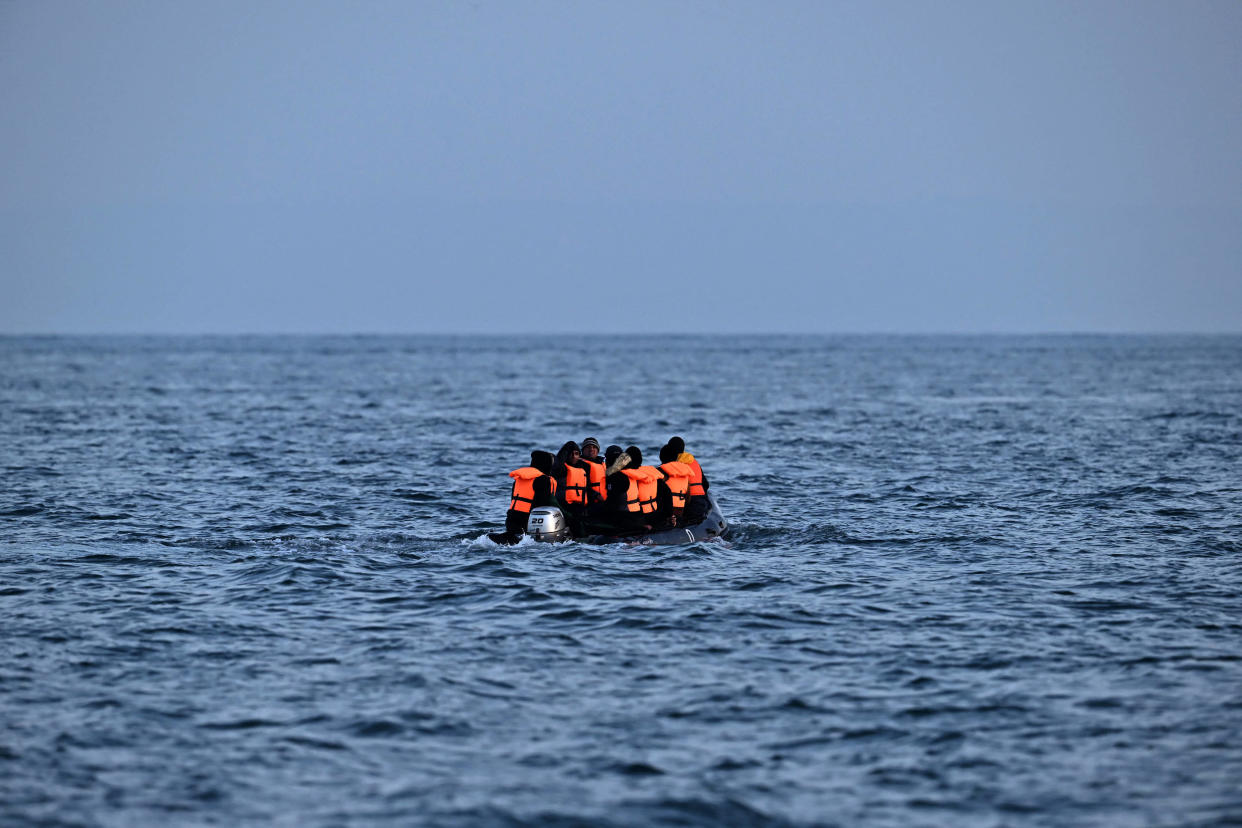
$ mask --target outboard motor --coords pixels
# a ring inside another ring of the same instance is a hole
[[[553,507],[538,507],[532,509],[529,515],[526,530],[536,541],[551,542],[559,542],[571,539],[571,534],[563,514],[559,508]]]

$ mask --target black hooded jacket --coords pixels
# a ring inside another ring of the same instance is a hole
[[[553,468],[553,457],[549,452],[536,450],[531,453],[531,466],[543,472],[545,476],[541,476],[532,481],[532,487],[534,491],[533,507],[554,506],[560,505],[552,491],[552,477],[545,475],[551,475]]]

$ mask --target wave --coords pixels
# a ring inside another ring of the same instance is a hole
[[[465,828],[472,825],[481,828],[579,828],[586,825],[608,828],[628,828],[635,825],[695,827],[700,826],[728,826],[732,828],[794,828],[798,826],[825,824],[818,818],[803,824],[769,814],[736,798],[723,796],[718,799],[684,798],[655,798],[647,800],[630,800],[607,804],[606,808],[593,808],[581,810],[547,809],[526,812],[488,805],[428,815],[428,824],[440,828]],[[663,775],[657,768],[642,761],[612,765],[611,773],[624,777],[643,777]]]

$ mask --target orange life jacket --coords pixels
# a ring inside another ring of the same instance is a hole
[[[623,469],[622,473],[630,480],[626,497],[626,507],[629,512],[647,514],[655,512],[657,508],[657,483],[661,477],[654,467],[644,465],[634,469]]]
[[[509,476],[514,478],[510,509],[518,512],[529,513],[532,509],[534,498],[533,480],[546,474],[535,467],[524,467],[511,472]],[[554,494],[556,490],[556,482],[553,478],[551,482],[551,490]]]
[[[589,480],[588,488],[596,493],[600,502],[607,500],[606,479],[607,469],[602,460],[598,461],[586,460]]]
[[[691,471],[689,489],[688,493],[690,497],[698,497],[705,496],[706,492],[703,486],[703,475],[702,470],[699,464],[691,454],[682,452],[678,457],[677,462],[687,465]]]
[[[679,512],[683,510],[686,504],[693,470],[688,464],[676,461],[671,461],[662,464],[659,468],[672,494],[672,504],[675,511]]]
[[[585,504],[587,499],[588,476],[586,470],[566,464],[564,468],[566,475],[565,480],[564,503],[569,504]]]

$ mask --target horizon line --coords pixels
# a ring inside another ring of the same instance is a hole
[[[939,330],[917,331],[890,330],[794,331],[710,331],[684,332],[654,331],[481,331],[471,330],[447,331],[139,331],[0,331],[0,337],[159,337],[180,338],[203,337],[339,337],[343,338],[384,337],[518,337],[579,338],[585,336],[627,338],[656,337],[716,337],[729,336],[752,337],[857,337],[880,336],[903,337],[1000,337],[1023,336],[1054,337],[1099,336],[1150,336],[1167,337],[1204,336],[1240,336],[1242,332],[1241,328],[1234,330],[1067,330],[959,331]]]

